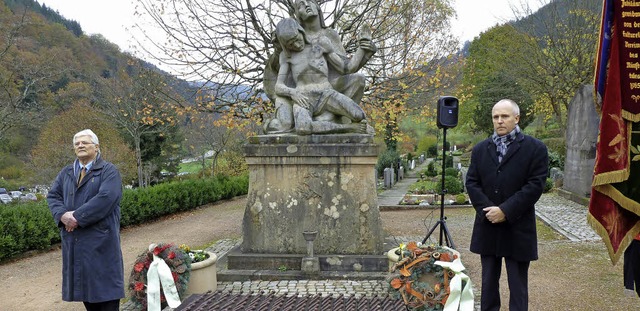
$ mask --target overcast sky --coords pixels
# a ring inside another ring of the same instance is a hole
[[[122,50],[133,52],[129,47],[132,43],[131,37],[127,30],[135,23],[134,13],[135,7],[132,0],[38,0],[48,7],[58,11],[63,17],[79,22],[84,32],[90,34],[99,33],[112,42],[120,46]],[[471,40],[482,32],[495,25],[513,19],[514,15],[511,6],[522,8],[523,4],[527,4],[535,10],[548,0],[453,0],[458,17],[452,24],[453,32],[460,38],[462,42]]]

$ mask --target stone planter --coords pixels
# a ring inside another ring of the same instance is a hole
[[[203,261],[191,264],[190,278],[186,292],[185,297],[192,294],[202,294],[211,291],[216,291],[217,287],[217,265],[216,267],[217,257],[214,253],[208,252],[209,258]]]

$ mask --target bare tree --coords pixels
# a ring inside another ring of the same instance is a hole
[[[259,117],[270,105],[263,95],[263,73],[274,50],[272,33],[278,20],[295,15],[295,0],[197,0],[189,1],[167,0],[138,0],[138,11],[160,30],[162,36],[139,26],[141,47],[147,47],[145,52],[161,63],[170,66],[187,79],[205,81],[208,88],[200,94],[200,109],[231,114],[242,118]],[[378,46],[378,52],[365,68],[364,72],[369,80],[367,93],[378,97],[364,102],[371,103],[394,92],[398,93],[405,92],[406,88],[389,87],[389,80],[403,81],[402,85],[413,85],[422,78],[413,69],[420,68],[424,74],[434,71],[437,66],[429,67],[432,61],[443,58],[457,48],[457,43],[450,34],[448,20],[455,15],[449,0],[356,0],[352,1],[318,1],[322,7],[326,26],[337,30],[348,54],[356,50],[358,34],[365,24],[373,29],[373,40]],[[384,91],[374,92],[377,88],[384,88]]]
[[[196,113],[191,116],[189,125],[186,130],[188,131],[187,142],[194,150],[198,150],[203,162],[203,169],[206,167],[205,162],[205,155],[212,151],[213,160],[211,166],[211,175],[215,175],[217,163],[221,156],[229,149],[233,149],[233,145],[239,145],[238,142],[242,139],[243,135],[239,130],[221,124],[220,120],[216,120],[216,115],[207,113]]]
[[[174,126],[177,121],[172,99],[165,97],[168,88],[163,79],[157,72],[140,66],[138,63],[134,66],[130,66],[129,70],[137,71],[136,75],[128,75],[120,72],[113,78],[103,79],[103,87],[110,101],[102,103],[102,109],[127,136],[131,138],[136,159],[138,174],[138,185],[143,186],[148,185],[144,180],[148,181],[148,169],[155,168],[142,162],[142,142],[143,135],[163,133],[167,131],[168,127]]]

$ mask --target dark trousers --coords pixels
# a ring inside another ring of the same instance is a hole
[[[624,283],[625,288],[630,290],[634,290],[634,284],[635,286],[635,290],[640,298],[640,240],[633,240],[627,248],[624,253],[624,263],[623,267]]]
[[[502,263],[503,257],[489,256],[481,255],[482,275],[481,302],[481,311],[499,311],[501,304],[500,298],[499,283],[502,267]],[[530,263],[529,261],[522,262],[516,261],[508,257],[504,257],[506,268],[510,294],[509,301],[509,311],[523,311],[528,310],[528,270]]]
[[[100,302],[96,303],[84,302],[83,303],[87,311],[117,311],[119,310],[120,300],[112,300],[110,301]]]

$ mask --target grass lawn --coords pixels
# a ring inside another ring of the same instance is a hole
[[[202,169],[202,161],[193,161],[195,162],[182,163],[179,165],[179,169],[178,173],[182,173],[195,174],[199,173]],[[212,158],[208,158],[205,160],[206,168],[210,168],[210,167],[212,163]]]

